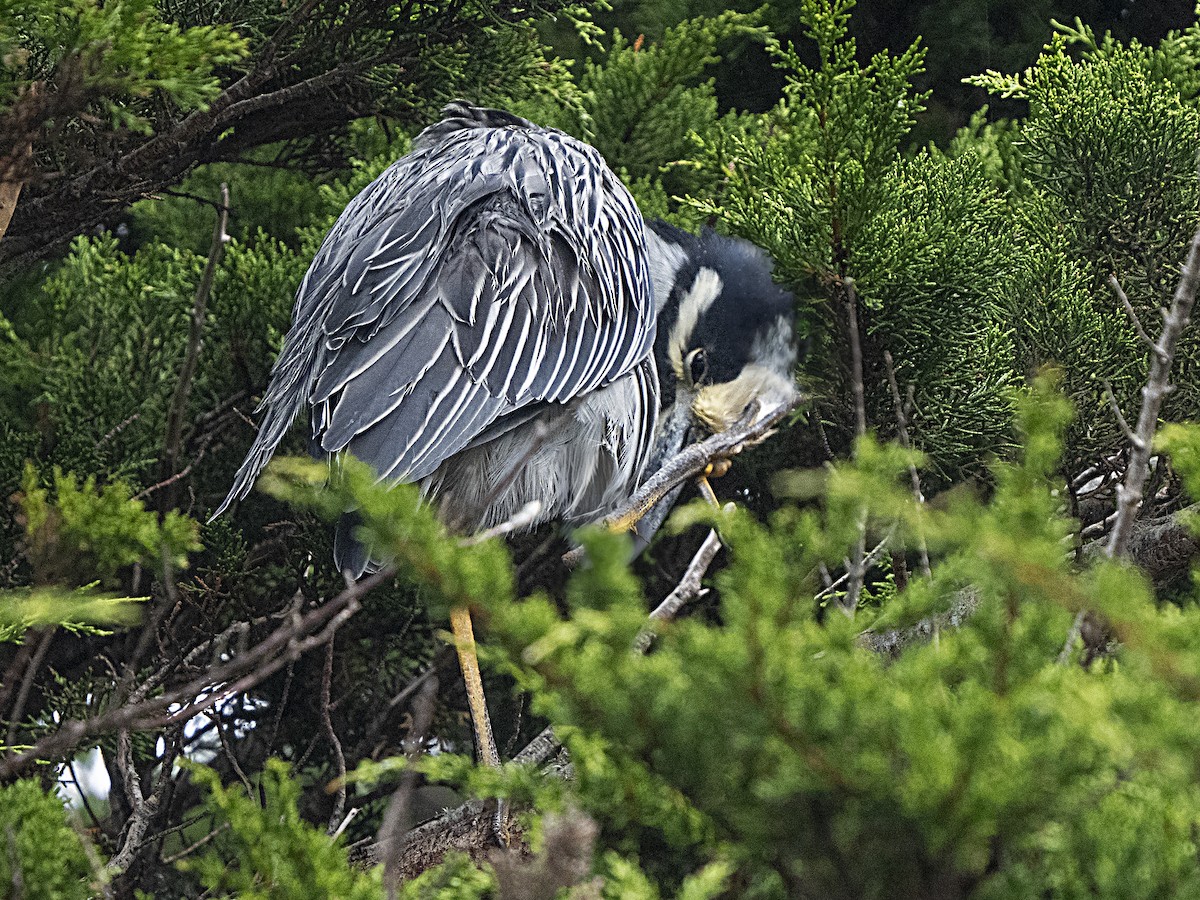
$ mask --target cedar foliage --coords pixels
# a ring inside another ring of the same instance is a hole
[[[262,115],[145,179],[184,195],[121,207],[121,230],[76,235],[67,251],[5,283],[0,317],[0,496],[14,498],[0,524],[0,767],[71,721],[108,715],[203,679],[294,621],[343,601],[326,521],[351,504],[397,568],[319,650],[273,649],[280,666],[187,724],[134,717],[18,765],[0,792],[0,882],[35,896],[385,897],[385,873],[349,862],[377,833],[399,778],[416,775],[412,806],[439,781],[476,796],[512,798],[535,853],[531,860],[454,856],[400,887],[401,897],[1200,897],[1196,713],[1200,680],[1189,498],[1200,498],[1200,430],[1184,424],[1165,428],[1143,520],[1177,556],[1142,571],[1094,552],[1127,452],[1105,386],[1132,419],[1148,354],[1105,281],[1114,273],[1152,334],[1200,212],[1197,179],[1200,25],[1149,46],[1099,35],[1082,23],[1059,28],[1025,72],[983,72],[972,83],[1023,110],[1007,121],[980,113],[945,147],[911,145],[928,94],[920,43],[864,57],[854,39],[849,0],[805,0],[788,11],[805,35],[798,46],[768,34],[779,13],[692,15],[643,40],[613,34],[575,69],[536,44],[533,15],[564,4],[427,4],[331,6],[283,33],[277,5],[78,4],[63,12],[6,16],[0,137],[20,149],[12,114],[35,80],[59,91],[72,65],[95,75],[94,87],[33,129],[36,162],[125,158],[212,105],[269,50],[297,66],[258,84],[264,96],[331,71],[332,110],[300,136]],[[494,79],[488,97],[591,140],[623,174],[646,212],[745,236],[767,247],[799,299],[812,410],[734,466],[729,496],[748,494],[754,511],[679,510],[650,563],[631,571],[625,539],[583,530],[589,563],[558,584],[540,582],[497,541],[461,546],[405,488],[384,492],[364,469],[282,461],[233,515],[206,524],[252,436],[248,421],[288,322],[293,293],[320,239],[346,201],[407,147],[410,132],[448,92]],[[494,713],[509,757],[550,721],[571,753],[572,782],[513,765],[497,773],[472,766],[457,677],[439,633],[450,605],[479,612]],[[177,479],[163,485],[159,461],[214,212],[203,204],[223,181],[232,189],[231,237],[213,283]],[[651,654],[630,653],[650,608],[674,583],[702,525],[716,525],[729,550],[693,616],[659,628]],[[713,74],[723,51],[762,43],[786,82],[771,110],[721,114]],[[113,785],[105,803],[69,811],[43,788],[75,777],[60,761],[97,747]],[[852,620],[838,613],[819,573],[843,571],[864,521],[869,546],[886,540]],[[1196,332],[1180,347],[1166,419],[1198,419]],[[868,436],[855,437],[849,328],[862,335]],[[442,676],[428,733],[420,735],[416,676],[430,666]],[[860,634],[941,622],[934,641],[871,642]],[[883,353],[893,356],[913,448],[902,448]],[[99,33],[138,65],[89,67]],[[45,209],[55,186],[32,180],[24,202]],[[908,572],[922,543],[934,561],[930,579]],[[387,54],[423,33],[404,72]],[[596,38],[586,14],[574,8],[561,20]],[[916,466],[931,504],[913,499],[908,467]],[[1097,623],[1074,642],[1073,621],[1086,608]],[[405,757],[424,736],[442,752]],[[355,53],[375,68],[339,69]]]

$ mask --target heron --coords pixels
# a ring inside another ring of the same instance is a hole
[[[371,465],[382,482],[417,483],[445,523],[466,533],[502,524],[537,500],[529,526],[551,521],[579,525],[600,520],[691,437],[730,428],[755,401],[767,409],[794,402],[796,354],[793,296],[774,282],[770,257],[748,242],[707,231],[698,235],[644,220],[632,196],[594,148],[560,131],[542,127],[508,112],[455,102],[414,140],[412,149],[351,200],[327,234],[298,290],[292,321],[260,405],[261,427],[217,515],[248,492],[296,417],[309,412],[312,453],[333,459],[348,453]],[[466,685],[478,759],[500,764],[483,694],[469,612],[455,608],[450,621]],[[372,550],[358,539],[355,513],[349,510],[336,527],[335,561],[354,578],[373,568]]]

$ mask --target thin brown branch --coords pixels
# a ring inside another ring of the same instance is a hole
[[[893,358],[889,351],[884,350],[883,356],[889,387],[892,395],[897,425],[897,436],[902,447],[906,450],[912,450],[908,429],[908,421],[904,403],[901,397],[895,371]],[[918,551],[922,573],[926,579],[931,578],[931,569],[926,541],[923,534],[918,534]],[[911,461],[908,466],[913,495],[919,505],[923,505],[925,501],[918,470]]]
[[[331,835],[335,834],[343,817],[346,800],[346,763],[341,742],[334,727],[330,711],[330,702],[334,657],[334,642],[332,638],[327,645],[322,675],[320,705],[323,726],[332,751],[337,770],[334,806],[331,811],[327,831]]]
[[[169,509],[175,505],[178,462],[182,441],[182,430],[193,381],[198,364],[202,345],[207,306],[216,273],[229,238],[227,233],[229,198],[228,184],[221,183],[219,206],[207,260],[193,300],[186,352],[169,408],[162,466],[162,485],[170,488],[163,494],[160,509]]]
[[[349,586],[334,598],[304,615],[295,614],[259,643],[177,688],[151,698],[129,701],[92,718],[64,721],[55,732],[42,738],[25,751],[0,758],[0,779],[10,778],[42,760],[57,758],[72,751],[86,738],[123,729],[149,729],[173,722],[185,722],[198,712],[252,687],[304,653],[324,645],[342,624],[359,610],[361,596],[394,576],[394,568],[388,567]],[[136,689],[130,697],[139,696]]]
[[[865,392],[863,358],[858,318],[858,308],[856,286],[853,278],[847,277],[843,280],[844,304],[851,355],[851,385],[855,412],[856,436],[861,438],[867,433],[867,422],[865,406]]]
[[[1145,345],[1153,350],[1155,349],[1155,343],[1150,337],[1131,303],[1114,274],[1109,274],[1107,281],[1108,285],[1114,292],[1131,321],[1139,338]]]
[[[1166,394],[1171,390],[1170,381],[1171,368],[1179,338],[1188,323],[1200,280],[1200,229],[1192,238],[1170,310],[1164,315],[1164,325],[1151,356],[1148,380],[1142,391],[1143,401],[1134,433],[1137,440],[1133,443],[1124,481],[1118,488],[1117,515],[1106,551],[1110,559],[1124,555],[1129,537],[1143,498],[1143,488],[1149,473],[1149,462],[1160,409]]]
[[[16,733],[23,715],[33,683],[45,657],[57,629],[53,626],[49,626],[40,635],[35,649],[24,672],[19,690],[10,715],[10,722],[6,737],[6,743],[11,747],[16,741]]]

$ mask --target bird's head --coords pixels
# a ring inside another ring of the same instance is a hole
[[[647,230],[650,269],[657,309],[657,332],[655,348],[661,392],[659,425],[649,471],[655,470],[688,442],[725,430],[741,420],[750,403],[757,401],[761,417],[795,401],[798,393],[794,375],[799,351],[794,328],[794,297],[772,281],[772,260],[760,249],[746,241],[706,231],[697,237],[656,221]]]

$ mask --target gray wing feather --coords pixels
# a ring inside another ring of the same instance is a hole
[[[351,201],[323,243],[298,292],[293,320],[261,407],[266,410],[258,436],[218,514],[235,498],[244,496],[303,406],[311,405],[314,444],[327,454],[350,452],[372,464],[384,479],[416,481],[471,443],[493,423],[534,404],[569,401],[628,373],[646,357],[653,343],[654,309],[648,281],[644,226],[632,198],[594,150],[559,132],[541,129],[507,114],[452,104],[443,120],[422,133],[412,153],[399,161]]]

